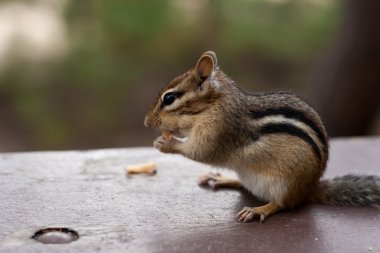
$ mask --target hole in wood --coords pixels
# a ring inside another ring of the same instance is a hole
[[[71,229],[67,228],[46,228],[38,231],[34,234],[31,238],[39,242],[47,244],[60,244],[69,243],[78,239],[79,238],[79,234],[75,231]]]

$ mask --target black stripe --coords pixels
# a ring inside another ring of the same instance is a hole
[[[313,130],[324,145],[327,145],[327,140],[325,136],[322,132],[321,130],[316,123],[302,112],[295,109],[288,108],[284,107],[279,107],[281,108],[273,108],[267,109],[263,111],[251,111],[251,114],[254,119],[259,119],[267,116],[276,115],[281,115],[287,118],[294,119],[295,119],[304,123],[309,126]]]
[[[305,132],[299,128],[290,124],[284,123],[270,123],[265,125],[258,131],[262,134],[271,134],[282,133],[291,135],[300,138],[309,144],[312,148],[316,154],[319,159],[321,159],[321,152],[316,144],[312,138]]]

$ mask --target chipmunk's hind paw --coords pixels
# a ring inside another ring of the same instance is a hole
[[[279,211],[280,207],[275,204],[271,203],[258,207],[244,207],[237,215],[237,219],[240,221],[245,223],[250,221],[255,218],[259,218],[261,224],[262,223],[263,223],[266,218],[271,215]]]
[[[198,184],[202,186],[210,185],[213,189],[216,189],[222,187],[240,188],[242,187],[241,183],[237,179],[229,178],[225,177],[218,173],[208,173],[208,174],[201,176],[198,181]]]
[[[256,217],[260,219],[260,223],[262,223],[265,219],[267,214],[261,213],[259,211],[252,207],[244,207],[237,215],[237,219],[240,221],[245,223],[250,221]]]

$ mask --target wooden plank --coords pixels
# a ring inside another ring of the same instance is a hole
[[[291,212],[282,212],[269,218],[262,224],[256,222],[244,224],[237,222],[233,216],[243,207],[257,205],[261,203],[245,191],[233,190],[221,190],[215,191],[199,187],[197,181],[198,176],[208,172],[211,168],[176,155],[164,155],[150,148],[135,148],[86,151],[12,153],[0,155],[0,252],[218,252],[357,252],[380,251],[380,216],[378,210],[369,208],[332,207],[316,205],[310,205]],[[326,178],[349,173],[364,173],[380,175],[380,138],[334,139],[331,145],[332,151]],[[37,230],[47,227],[67,227],[79,232],[79,240],[66,244],[42,244],[30,238]],[[128,165],[148,162],[154,161],[159,165],[157,174],[153,176],[141,175],[125,176],[124,168]]]

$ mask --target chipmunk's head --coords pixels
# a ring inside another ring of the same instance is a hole
[[[194,68],[179,76],[174,79],[166,86],[162,89],[145,118],[144,122],[145,126],[154,128],[161,132],[166,131],[177,137],[186,137],[187,133],[192,127],[194,121],[208,110],[217,100],[220,95],[217,88],[220,84],[217,77],[219,71],[217,65],[217,58],[215,53],[210,50],[201,55]]]

